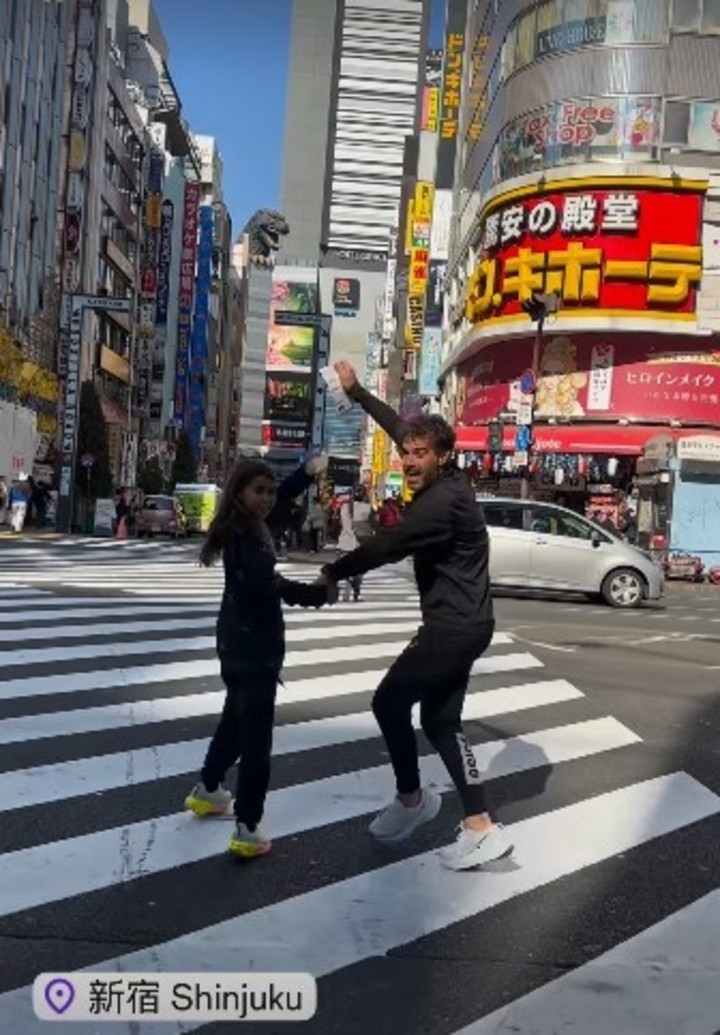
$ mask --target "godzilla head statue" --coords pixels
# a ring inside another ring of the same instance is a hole
[[[277,252],[281,245],[281,238],[289,234],[289,226],[284,216],[275,210],[269,209],[259,209],[250,219],[244,228],[243,233],[249,236],[249,254],[251,259],[272,260],[272,252]]]

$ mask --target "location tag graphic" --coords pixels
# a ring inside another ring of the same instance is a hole
[[[65,1013],[73,1003],[75,996],[75,991],[71,982],[63,978],[55,978],[48,982],[44,992],[45,1000],[50,1007],[56,1014],[61,1015]]]

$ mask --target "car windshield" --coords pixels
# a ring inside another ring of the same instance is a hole
[[[160,497],[149,497],[144,501],[143,509],[155,511],[171,511],[173,506],[171,499]]]

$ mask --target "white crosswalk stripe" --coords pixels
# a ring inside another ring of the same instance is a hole
[[[263,822],[276,844],[270,856],[244,869],[226,858],[230,821],[200,821],[183,810],[224,701],[214,630],[223,573],[198,568],[194,546],[58,539],[52,544],[14,544],[0,573],[0,866],[0,937],[35,938],[38,931],[72,929],[73,939],[38,939],[31,957],[12,961],[0,978],[0,1020],[3,1030],[32,1034],[45,1029],[33,1013],[29,986],[38,971],[303,971],[334,984],[331,998],[371,981],[365,995],[383,1000],[377,972],[362,969],[412,945],[414,955],[433,957],[434,941],[467,924],[468,937],[490,917],[502,917],[510,942],[492,949],[525,953],[535,911],[552,891],[581,878],[600,888],[627,856],[656,857],[658,840],[713,822],[720,814],[720,799],[685,771],[659,769],[639,736],[498,629],[488,652],[475,664],[463,715],[470,744],[516,846],[513,859],[481,873],[452,873],[440,867],[435,852],[451,839],[457,799],[442,762],[420,735],[421,776],[444,796],[440,817],[400,851],[377,847],[367,835],[367,822],[393,795],[392,770],[371,709],[372,692],[420,623],[417,595],[405,567],[367,575],[361,601],[318,611],[287,610],[287,660],[277,700],[273,778]],[[633,938],[597,961],[579,959],[558,983],[545,978],[507,1014],[521,1032],[534,1033],[532,1009],[548,1020],[537,1035],[558,1031],[561,1019],[592,1014],[582,980],[603,980],[616,959],[634,958]],[[720,952],[699,903],[689,903],[670,922],[682,935],[676,949],[661,925],[637,936],[645,960],[655,953],[690,958],[700,945],[709,969],[720,967]],[[442,1035],[504,1032],[506,1013],[491,1005],[469,1026],[447,1018],[421,1030]],[[318,567],[295,561],[281,564],[282,573],[311,582]],[[631,1029],[619,1013],[612,1030],[649,1035],[650,1027]],[[142,1035],[157,1028],[142,1019],[131,1030]],[[593,1021],[592,1035],[610,1035],[611,1027]],[[86,1033],[87,1025],[64,1021],[68,1032]],[[193,1030],[201,1025],[188,1021],[167,1031]],[[102,933],[103,917],[112,917],[113,929]],[[717,896],[707,910],[717,917]]]

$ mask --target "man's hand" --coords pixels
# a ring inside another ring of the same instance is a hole
[[[307,460],[305,464],[305,470],[308,476],[315,476],[325,471],[328,467],[329,459],[327,454],[319,453],[313,453]]]
[[[335,364],[335,370],[338,376],[341,385],[345,392],[350,392],[358,383],[356,372],[352,364],[347,361],[340,361]]]
[[[327,603],[331,606],[338,602],[339,596],[339,588],[337,583],[327,572],[322,572],[315,581],[315,584],[326,586],[328,596]]]

